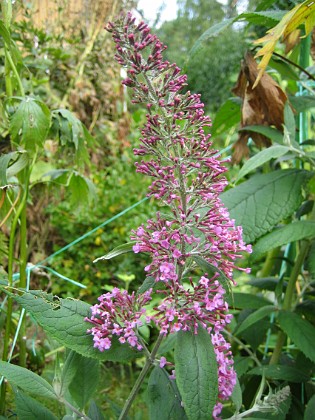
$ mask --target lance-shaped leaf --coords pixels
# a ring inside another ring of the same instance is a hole
[[[239,334],[244,331],[251,326],[255,324],[261,320],[262,319],[274,312],[277,308],[275,306],[271,306],[267,305],[269,306],[264,306],[260,308],[246,318],[237,329],[236,334]]]
[[[181,397],[177,388],[175,381],[169,378],[169,376],[165,369],[163,369],[157,366],[153,370],[149,379],[147,391],[147,399],[149,407],[150,416],[150,420],[183,420],[187,418],[184,410],[181,404]]]
[[[15,391],[15,399],[17,415],[19,419],[24,420],[38,419],[43,420],[57,420],[57,418],[50,410],[34,399],[19,390]]]
[[[291,366],[281,365],[269,365],[263,366],[256,367],[250,370],[247,374],[264,376],[271,379],[276,380],[285,380],[290,382],[294,382],[298,383],[302,382],[306,382],[311,378],[306,373],[301,371],[301,370]]]
[[[265,163],[271,160],[282,156],[287,153],[290,149],[289,147],[280,145],[275,145],[261,151],[247,161],[246,162],[241,169],[238,175],[237,180],[241,179],[243,177],[255,169],[259,167]],[[282,134],[281,137],[282,139]]]
[[[5,377],[10,383],[19,387],[26,392],[36,395],[52,399],[58,399],[58,398],[52,386],[43,378],[31,371],[25,368],[2,361],[0,361],[0,375]]]
[[[53,295],[38,291],[25,292],[21,295],[10,293],[5,289],[4,290],[10,295],[23,307],[28,311],[43,328],[50,335],[63,345],[79,353],[86,357],[94,358],[99,360],[120,361],[122,362],[130,360],[142,354],[132,349],[127,345],[119,343],[118,340],[113,339],[111,349],[101,352],[93,347],[93,340],[91,335],[86,332],[93,325],[84,320],[91,315],[90,309],[90,305],[79,300],[55,298]]]
[[[283,219],[291,215],[297,208],[303,200],[302,188],[307,179],[311,177],[311,173],[307,171],[295,169],[289,169],[287,170],[280,170],[270,173],[257,175],[249,180],[221,194],[221,198],[223,202],[228,209],[232,218],[236,220],[236,225],[241,225],[243,228],[244,238],[246,242],[252,242],[270,230],[275,226]]]
[[[297,221],[274,230],[274,231],[259,239],[257,243],[254,247],[255,254],[261,254],[266,252],[272,249],[286,244],[304,239],[310,239],[315,237],[315,222],[311,221]]]
[[[106,260],[111,259],[122,254],[130,252],[133,250],[133,246],[137,243],[136,241],[132,241],[125,244],[120,245],[118,246],[108,253],[101,257],[99,257],[93,261],[94,263],[101,260]]]
[[[180,331],[177,336],[175,351],[175,363],[176,381],[184,406],[185,411],[189,420],[207,420],[212,418],[213,409],[217,401],[218,391],[218,372],[216,358],[210,336],[205,329],[199,326],[197,335],[191,331],[185,332]]]
[[[314,326],[307,321],[296,314],[292,312],[288,311],[280,311],[278,318],[279,324],[281,328],[290,338],[301,351],[311,360],[315,363],[315,350],[314,346],[315,340],[315,330]]]

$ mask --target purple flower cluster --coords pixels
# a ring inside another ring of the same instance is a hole
[[[218,279],[223,275],[233,283],[233,269],[237,269],[235,261],[243,251],[251,252],[251,248],[243,242],[241,228],[235,226],[219,197],[227,184],[222,174],[227,170],[216,157],[217,151],[212,149],[211,136],[203,131],[212,124],[205,114],[199,95],[183,91],[187,79],[176,65],[163,60],[162,55],[165,47],[144,22],[137,23],[129,12],[106,28],[111,32],[117,48],[116,60],[127,69],[127,77],[122,83],[133,90],[133,102],[147,104],[147,121],[141,133],[140,146],[133,152],[144,159],[136,164],[137,171],[153,178],[148,195],[160,201],[170,211],[158,213],[155,220],[149,220],[132,233],[131,239],[137,241],[133,248],[135,253],[144,252],[151,254],[151,263],[145,268],[146,274],[155,280],[154,292],[160,295],[160,302],[146,318],[146,322],[154,323],[163,335],[174,332],[191,330],[197,333],[200,326],[206,329],[211,336],[218,364],[219,384],[219,400],[212,415],[217,419],[223,406],[220,401],[228,399],[232,392],[236,379],[230,347],[221,333],[231,319],[224,297],[225,291]],[[92,313],[94,344],[101,350],[109,348],[111,335],[118,335],[120,340],[140,349],[141,345],[137,339],[137,328],[145,311],[142,306],[150,300],[151,290],[138,297],[114,289],[114,293],[104,295],[100,298],[101,304],[93,306]],[[201,276],[196,276],[198,258],[202,259],[206,265],[221,273],[213,275],[203,272]]]
[[[151,299],[151,289],[144,293],[137,296],[133,292],[130,296],[126,290],[121,292],[118,288],[114,288],[112,292],[101,295],[98,299],[100,303],[91,307],[92,317],[85,319],[95,325],[87,331],[93,335],[94,347],[101,351],[108,350],[111,346],[113,336],[119,337],[119,342],[123,344],[127,342],[131,347],[136,347],[139,351],[143,348],[135,331],[139,327],[144,324],[141,319],[145,315],[146,311],[144,307]]]

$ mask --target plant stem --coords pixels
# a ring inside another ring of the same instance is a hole
[[[291,310],[292,305],[292,301],[296,285],[297,280],[305,258],[308,252],[310,245],[310,241],[303,241],[294,266],[291,273],[285,294],[282,309],[285,310]],[[279,331],[275,348],[273,352],[272,356],[270,360],[270,365],[277,364],[279,360],[282,350],[283,344],[284,346],[286,336],[283,331]]]
[[[271,250],[267,253],[267,256],[261,271],[259,277],[263,278],[269,276],[271,273],[272,269],[274,265],[274,261],[275,259],[278,255],[279,251],[279,247],[278,247]]]
[[[130,408],[141,387],[142,384],[151,366],[154,362],[155,357],[162,341],[164,337],[162,334],[160,334],[151,353],[150,357],[147,357],[146,363],[145,364],[128,398],[127,399],[122,411],[120,415],[118,420],[123,420],[126,418]]]
[[[28,251],[27,240],[27,200],[29,189],[30,171],[29,166],[22,173],[21,180],[22,182],[24,178],[25,186],[23,200],[23,206],[20,217],[20,278],[19,287],[25,289],[27,284],[27,277],[26,272]],[[24,317],[21,324],[19,346],[20,344],[19,358],[19,362],[20,366],[25,367],[26,365],[26,318]]]

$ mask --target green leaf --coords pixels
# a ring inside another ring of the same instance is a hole
[[[25,97],[20,103],[17,109],[13,115],[10,122],[10,130],[13,140],[16,140],[23,145],[26,150],[30,151],[34,151],[36,146],[42,147],[47,135],[51,122],[51,115],[49,110],[43,102],[30,97]]]
[[[72,397],[78,406],[83,409],[86,405],[95,392],[98,385],[100,373],[100,366],[99,361],[78,355],[75,362],[77,363],[79,368],[77,370],[69,387],[69,391]]]
[[[38,375],[31,371],[25,368],[2,361],[0,361],[0,375],[5,377],[8,381],[15,385],[19,387],[23,390],[32,394],[52,399],[58,399],[58,398],[52,386],[44,379]]]
[[[304,414],[304,419],[302,420],[312,420],[314,419],[315,405],[315,395],[313,395],[311,399],[308,402],[306,406],[306,408]]]
[[[65,394],[76,373],[80,366],[79,365],[80,360],[81,356],[77,353],[76,352],[71,350],[68,354],[62,371],[61,378],[60,396],[66,395]]]
[[[263,135],[272,140],[273,142],[282,144],[283,142],[283,133],[276,129],[271,127],[258,125],[250,125],[252,126],[247,126],[240,129],[239,131],[250,131],[262,134]],[[269,151],[270,148],[265,149]]]
[[[251,294],[245,293],[234,293],[233,296],[233,301],[229,296],[227,299],[229,306],[239,309],[258,309],[264,307],[268,305],[271,306],[271,302],[268,300],[262,297]]]
[[[28,165],[30,161],[29,158],[28,153],[24,152],[17,152],[18,154],[17,160],[10,166],[8,167],[7,172],[7,178],[9,179],[14,176],[16,175]]]
[[[262,254],[272,249],[286,244],[304,239],[309,239],[315,237],[315,222],[311,221],[297,221],[276,229],[270,233],[263,237],[259,239],[257,243],[254,247],[254,252],[257,254]]]
[[[192,257],[198,266],[200,268],[205,272],[203,273],[208,273],[209,276],[213,276],[215,273],[219,273],[219,277],[217,279],[221,284],[224,288],[227,294],[231,294],[231,282],[220,269],[211,264],[201,257],[197,256]]]
[[[136,241],[132,241],[118,246],[108,253],[103,256],[96,259],[92,262],[94,263],[100,260],[107,260],[113,258],[122,254],[127,253],[133,251],[133,246],[138,242]]]
[[[100,409],[97,405],[94,400],[91,400],[90,407],[89,405],[88,417],[92,420],[105,420],[103,415]]]
[[[262,366],[256,367],[250,370],[247,374],[254,375],[264,376],[268,379],[277,380],[283,380],[297,383],[306,382],[311,378],[306,374],[299,369],[291,366],[281,365],[268,365],[266,366]]]
[[[9,46],[11,42],[11,39],[9,31],[8,31],[3,22],[3,21],[0,20],[0,34],[3,38],[6,44]]]
[[[241,169],[238,175],[237,180],[241,179],[243,177],[258,167],[269,161],[269,160],[277,158],[287,153],[291,149],[288,147],[279,145],[275,145],[265,149],[261,151],[254,156],[248,160],[246,162]]]
[[[216,357],[210,336],[206,330],[199,326],[197,335],[190,331],[186,332],[178,331],[175,352],[175,363],[176,381],[184,406],[185,411],[189,420],[207,420],[212,417],[213,409],[217,401],[218,391],[218,377]]]
[[[281,20],[285,13],[284,11],[274,10],[270,11],[267,11],[245,12],[241,14],[236,18],[235,17],[235,21],[246,20],[246,21],[255,25],[269,26],[271,27]]]
[[[137,294],[141,294],[144,293],[151,288],[153,288],[156,284],[158,282],[156,282],[154,277],[149,276],[147,277],[146,277],[144,281],[140,287],[139,288],[137,292]]]
[[[268,277],[266,278],[255,278],[250,280],[247,284],[248,284],[254,287],[265,290],[275,291],[279,283],[279,278],[277,277]],[[283,282],[283,286],[285,290],[287,286],[287,282]]]
[[[311,95],[306,95],[304,96],[290,96],[289,98],[290,102],[295,110],[299,113],[315,107],[315,96]]]
[[[204,43],[213,37],[218,36],[221,32],[227,28],[233,23],[235,19],[234,18],[230,18],[222,21],[216,24],[211,27],[200,36],[193,46],[189,53],[189,59],[192,59],[196,53],[197,54],[202,48]]]
[[[249,180],[221,194],[221,199],[229,211],[231,218],[236,219],[236,225],[243,226],[244,240],[249,243],[260,237],[269,231],[283,219],[291,215],[298,207],[303,200],[302,187],[306,181],[312,174],[308,171],[293,169],[280,170],[270,173],[256,175]]]
[[[227,131],[232,127],[239,123],[241,119],[241,102],[236,98],[230,98],[222,105],[216,114],[213,123],[211,132],[213,137],[218,136]]]
[[[185,412],[181,404],[181,398],[175,381],[170,379],[166,370],[156,366],[152,372],[149,379],[146,398],[149,406],[149,416],[150,420],[181,420],[187,419]]]
[[[87,201],[92,201],[95,196],[95,188],[86,177],[82,175],[75,171],[72,173],[68,187],[71,194],[70,199],[72,207],[80,204],[86,204]]]
[[[242,392],[240,384],[238,378],[236,378],[236,383],[235,385],[232,393],[231,398],[235,407],[236,414],[237,413],[238,413],[242,405]]]
[[[124,344],[120,344],[118,340],[112,340],[112,344],[111,349],[101,352],[93,347],[93,343],[92,336],[87,333],[87,329],[91,328],[91,324],[85,321],[85,318],[91,316],[90,305],[79,300],[71,299],[56,299],[53,295],[40,291],[36,291],[24,292],[21,296],[3,290],[10,295],[23,307],[27,310],[44,329],[48,333],[60,343],[86,357],[94,358],[99,360],[120,361],[122,362],[131,360],[141,354],[141,352],[137,352]]]
[[[278,309],[274,306],[263,306],[247,317],[241,324],[237,329],[236,334],[237,335],[244,331],[251,326],[255,324],[264,318],[272,313]]]
[[[292,312],[288,311],[280,311],[278,317],[279,324],[281,328],[302,352],[311,360],[315,363],[315,349],[314,345],[315,341],[315,330],[314,326],[304,319],[303,319],[298,315]]]
[[[57,420],[57,418],[50,410],[34,399],[28,396],[18,389],[15,393],[15,398],[17,417],[18,415],[19,420],[32,420],[36,419],[45,420]]]
[[[284,78],[289,79],[294,81],[298,81],[299,80],[299,76],[288,63],[276,57],[272,57],[269,62],[269,66],[273,68]]]
[[[0,157],[0,187],[8,185],[7,175],[7,171],[9,164],[11,160],[16,159],[18,152],[9,152],[11,153],[4,154],[1,156]]]
[[[285,104],[284,111],[284,124],[288,132],[291,142],[291,144],[294,144],[295,141],[296,127],[295,117],[293,112],[290,106],[288,100]]]

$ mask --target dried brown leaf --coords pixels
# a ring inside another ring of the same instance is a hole
[[[256,61],[250,53],[247,53],[243,62],[241,70],[236,84],[232,91],[238,96],[242,98],[242,108],[241,127],[256,125],[273,126],[282,131],[282,127],[284,122],[284,107],[287,97],[280,87],[269,75],[264,73],[264,74],[254,90],[254,84],[259,71]],[[234,163],[239,163],[242,158],[248,156],[247,140],[250,136],[259,148],[263,147],[267,147],[271,145],[271,140],[261,134],[253,132],[240,131],[239,138],[234,147],[233,160]]]

